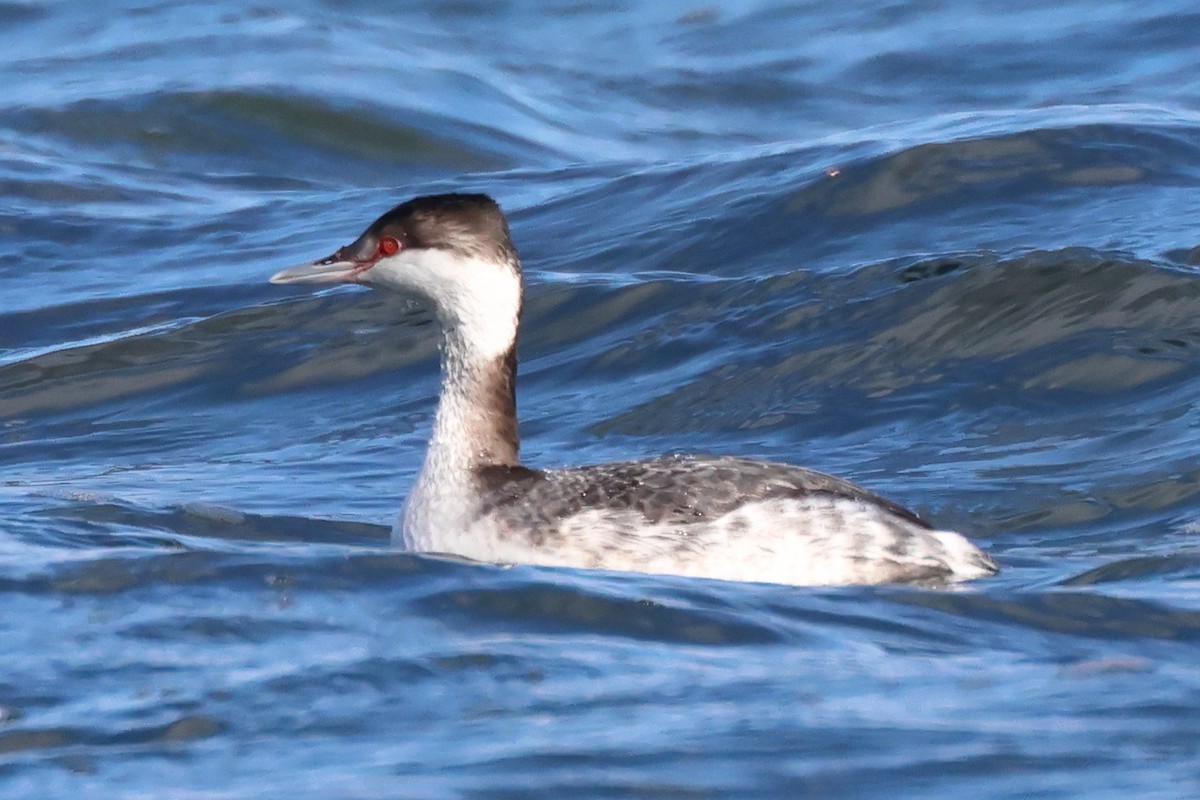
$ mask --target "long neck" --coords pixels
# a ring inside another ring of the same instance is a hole
[[[519,265],[470,260],[431,250],[412,258],[422,269],[414,271],[424,283],[409,282],[429,300],[443,329],[442,388],[424,464],[407,502],[403,519],[404,541],[412,549],[439,549],[437,537],[468,527],[478,499],[477,469],[485,466],[518,466],[519,444],[515,396],[517,331],[522,299]]]
[[[447,328],[442,360],[443,385],[423,466],[410,494],[394,537],[410,549],[454,552],[454,546],[442,544],[444,537],[467,529],[478,500],[476,479],[478,468],[495,465],[517,465],[519,445],[515,404],[516,328],[514,320],[510,347],[499,355],[485,356],[456,328]]]
[[[518,465],[519,440],[515,393],[516,365],[516,328],[514,320],[510,343],[507,349],[499,355],[488,355],[481,352],[469,338],[470,330],[455,326],[446,329],[442,363],[443,386],[437,409],[425,467],[434,467],[455,472],[493,465]]]

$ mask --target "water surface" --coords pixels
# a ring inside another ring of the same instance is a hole
[[[475,3],[237,5],[6,3],[0,12],[0,665],[0,793],[5,797],[782,797],[1179,798],[1200,795],[1200,470],[1200,278],[1200,94],[1195,9],[1178,0],[1138,4],[692,4]],[[273,270],[332,252],[388,207],[416,193],[486,190],[507,208],[528,275],[520,392],[526,458],[545,466],[696,450],[794,461],[854,479],[976,539],[1004,565],[1000,576],[954,592],[902,587],[813,589],[463,563],[392,551],[387,532],[420,462],[438,383],[435,330],[411,301],[359,290],[269,286]]]

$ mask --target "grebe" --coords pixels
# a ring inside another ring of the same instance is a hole
[[[410,551],[456,555],[478,561],[594,568],[800,585],[872,584],[897,582],[952,583],[994,574],[998,566],[959,533],[935,530],[915,513],[847,481],[801,467],[734,457],[682,455],[544,471],[520,463],[515,395],[516,349],[523,290],[520,262],[503,212],[490,197],[480,194],[447,194],[414,198],[383,214],[355,241],[322,260],[281,271],[270,278],[273,283],[357,283],[416,295],[431,307],[441,326],[443,383],[425,460],[393,534]]]

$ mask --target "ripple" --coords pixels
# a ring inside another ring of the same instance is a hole
[[[425,597],[419,606],[428,613],[439,615],[465,615],[475,619],[503,621],[543,632],[558,630],[574,634],[581,629],[600,635],[668,642],[710,645],[762,644],[779,640],[775,632],[732,614],[722,614],[674,604],[635,598],[621,598],[582,592],[577,587],[531,584],[520,588],[457,590]]]
[[[185,4],[0,4],[0,410],[0,795],[18,797],[97,795],[382,796],[403,787],[412,796],[893,796],[899,787],[937,796],[1174,796],[1195,782],[1198,487],[1197,271],[1200,159],[1192,7],[1176,1],[965,8],[962,4],[546,4],[443,3],[238,6]],[[431,322],[407,301],[347,288],[314,293],[266,285],[273,270],[332,251],[388,206],[415,193],[488,190],[508,209],[529,276],[520,396],[525,454],[537,465],[620,459],[680,450],[731,452],[803,463],[855,479],[979,539],[1006,567],[995,579],[950,592],[891,587],[827,590],[480,564],[393,552],[387,533],[423,454],[439,378]]]
[[[281,167],[278,153],[287,153],[292,176],[305,180],[307,185],[322,181],[337,182],[361,173],[365,177],[397,165],[417,165],[430,176],[453,171],[494,170],[536,157],[537,149],[510,136],[432,114],[410,111],[401,114],[370,104],[340,105],[321,98],[243,91],[158,93],[112,100],[83,100],[58,108],[33,108],[7,115],[11,128],[44,141],[50,139],[94,154],[107,153],[110,159],[160,169],[166,156],[204,161],[219,153],[238,153],[237,160],[225,160],[224,174],[270,174]]]

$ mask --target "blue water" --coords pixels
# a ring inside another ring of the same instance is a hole
[[[421,2],[393,12],[383,4],[90,4],[65,1],[0,3],[0,738],[2,798],[765,798],[1189,798],[1200,794],[1200,74],[1200,16],[1191,2],[625,4]],[[520,391],[526,458],[544,466],[696,450],[788,460],[847,476],[976,539],[1003,564],[1001,575],[956,592],[905,588],[814,589],[462,563],[393,552],[387,532],[420,461],[438,381],[433,327],[409,301],[363,290],[269,286],[272,271],[332,252],[388,207],[419,192],[486,190],[507,208],[529,274]]]

